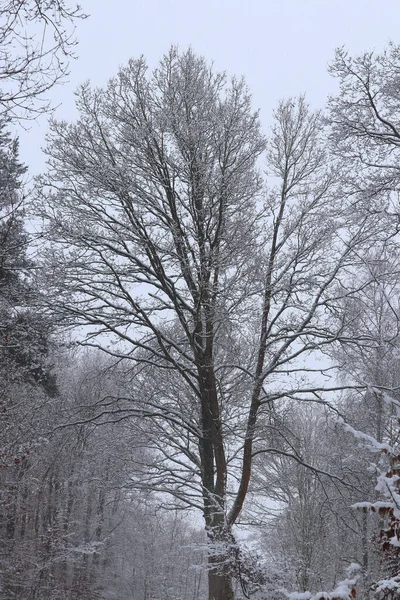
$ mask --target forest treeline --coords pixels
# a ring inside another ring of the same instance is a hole
[[[47,170],[27,191],[25,166],[19,162],[18,143],[9,132],[18,107],[16,98],[4,98],[0,139],[0,598],[6,600],[196,600],[349,598],[394,599],[400,588],[399,313],[400,47],[391,44],[384,52],[353,57],[339,49],[330,68],[340,87],[322,112],[312,110],[303,96],[281,101],[265,134],[244,81],[219,72],[193,52],[171,48],[152,73],[143,58],[130,61],[102,90],[85,84],[77,91],[77,122],[51,120],[46,150]]]

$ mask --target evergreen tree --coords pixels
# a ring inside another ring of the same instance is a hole
[[[10,382],[23,380],[40,383],[47,393],[52,395],[56,392],[55,383],[46,364],[50,327],[48,322],[34,310],[38,297],[32,285],[29,271],[34,265],[27,255],[27,236],[24,225],[24,198],[22,194],[22,180],[27,168],[19,162],[18,149],[18,141],[12,138],[6,128],[8,122],[4,121],[0,123],[0,314],[1,358],[0,377]]]

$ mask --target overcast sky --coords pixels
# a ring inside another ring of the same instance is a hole
[[[77,30],[79,59],[72,63],[69,82],[52,93],[53,103],[58,104],[57,117],[69,120],[75,117],[73,92],[81,82],[89,79],[97,86],[104,85],[130,57],[145,56],[151,66],[155,65],[162,54],[166,52],[171,44],[177,44],[184,49],[191,45],[195,51],[215,63],[216,68],[232,74],[244,75],[253,94],[255,107],[261,109],[262,121],[267,131],[273,109],[280,98],[305,93],[313,107],[323,107],[328,94],[335,90],[335,82],[327,72],[327,66],[332,59],[336,47],[344,45],[353,54],[372,49],[381,51],[390,39],[400,44],[400,0],[79,0],[84,10],[90,15],[87,20],[78,24]],[[34,174],[44,168],[44,159],[40,152],[47,127],[46,119],[42,118],[39,122],[31,125],[29,131],[21,133],[21,157]]]

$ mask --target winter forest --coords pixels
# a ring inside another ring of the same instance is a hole
[[[281,100],[272,116],[272,127],[264,130],[245,80],[222,73],[193,49],[170,47],[153,70],[143,57],[130,59],[103,88],[84,83],[76,93],[78,116],[74,122],[53,117],[43,93],[63,82],[75,51],[75,23],[86,16],[62,0],[5,0],[0,11],[0,600],[393,600],[400,594],[400,46],[390,43],[379,51],[353,55],[343,48],[335,51],[329,68],[338,90],[321,110],[314,110],[304,95]],[[28,183],[13,124],[49,115],[45,172]],[[34,23],[40,40],[25,34],[24,22]]]

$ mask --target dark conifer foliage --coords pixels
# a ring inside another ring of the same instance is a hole
[[[38,310],[40,292],[34,288],[32,277],[33,262],[28,256],[28,237],[24,225],[25,201],[22,189],[24,175],[27,169],[19,160],[18,151],[18,141],[12,138],[7,129],[7,122],[3,121],[0,126],[0,326],[2,362],[1,366],[2,376],[9,381],[30,380],[41,384],[48,394],[56,394],[55,381],[46,362],[49,348],[50,325]]]

